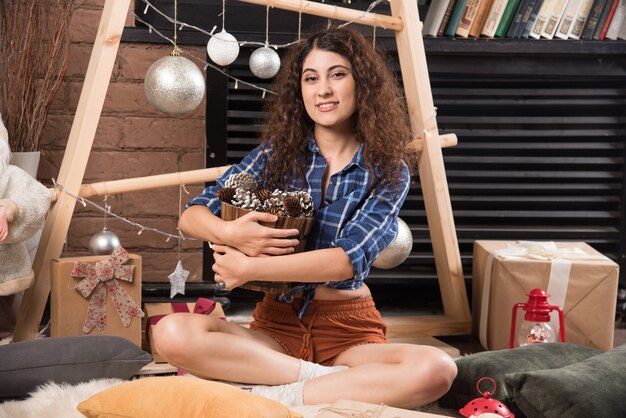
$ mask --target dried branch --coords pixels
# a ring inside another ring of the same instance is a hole
[[[52,1],[32,0],[0,0],[0,110],[9,134],[10,145],[13,152],[38,150],[50,107],[61,85],[67,68],[70,42],[68,29],[72,15],[77,6],[77,0],[56,0]]]

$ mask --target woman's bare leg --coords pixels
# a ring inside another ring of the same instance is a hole
[[[155,346],[160,355],[170,363],[199,377],[255,384],[277,385],[290,383],[298,381],[300,360],[287,355],[281,345],[272,338],[258,331],[253,330],[210,316],[186,313],[175,313],[163,317],[155,326],[153,333]]]
[[[436,400],[448,391],[457,373],[456,364],[446,353],[434,347],[405,344],[367,344],[354,347],[341,354],[335,361],[335,365],[347,365],[349,369],[306,381],[304,388],[304,404],[330,403],[340,399],[347,399],[378,404],[381,403],[396,407],[412,409]]]

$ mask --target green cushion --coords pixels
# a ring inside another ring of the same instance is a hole
[[[563,417],[574,418],[603,418],[624,416],[626,409],[626,344],[611,351],[597,355],[572,365],[552,370],[542,370],[523,373],[513,373],[505,377],[506,384],[519,409],[528,417],[539,418],[559,418]]]
[[[586,347],[568,343],[547,343],[526,346],[518,348],[483,352],[477,353],[457,359],[458,374],[449,392],[437,402],[442,406],[448,408],[460,409],[468,402],[480,396],[476,388],[477,381],[482,377],[490,377],[496,382],[497,388],[492,397],[501,401],[514,412],[516,411],[504,381],[505,375],[517,372],[526,372],[564,367],[601,353],[600,351]],[[493,390],[488,382],[484,382],[480,385],[482,390]]]
[[[142,367],[152,361],[152,356],[125,338],[113,336],[74,336],[72,337],[54,337],[8,344],[0,346],[0,398],[16,398],[25,397],[39,385],[49,382],[76,384],[98,378],[113,378],[128,379],[138,372]]]

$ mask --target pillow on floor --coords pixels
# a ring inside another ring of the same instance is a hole
[[[602,352],[598,350],[570,343],[547,343],[524,346],[520,348],[481,352],[457,359],[458,374],[448,393],[438,400],[439,405],[448,408],[460,409],[470,401],[480,396],[476,388],[477,381],[482,377],[491,377],[496,382],[497,388],[492,397],[501,401],[515,413],[515,409],[504,381],[505,374],[511,373],[560,368],[586,359]],[[482,390],[492,391],[491,386],[487,381],[480,385]]]
[[[590,417],[603,418],[624,416],[626,409],[626,343],[611,351],[591,357],[584,361],[554,370],[543,370],[525,373],[514,373],[505,377],[505,381],[519,409],[528,417],[541,418],[586,418]]]
[[[38,386],[47,382],[75,384],[97,378],[114,378],[127,379],[134,375],[145,365],[152,361],[152,356],[125,338],[110,336],[73,336],[71,337],[56,337],[13,343],[0,346],[0,398],[18,398],[26,396]]]
[[[259,396],[224,383],[209,381],[191,377],[177,376],[144,378],[112,387],[103,391],[80,403],[77,408],[84,416],[96,418],[138,418],[142,417],[161,418],[181,417],[190,418],[302,418],[302,416],[276,401]]]

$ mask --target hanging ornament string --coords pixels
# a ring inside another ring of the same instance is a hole
[[[174,27],[173,34],[173,38],[174,48],[172,52],[172,55],[178,56],[180,54],[179,53],[177,49],[177,0],[174,0],[174,21],[173,23]]]
[[[187,54],[191,58],[203,64],[206,71],[207,66],[218,72],[237,83],[241,83],[250,87],[261,91],[265,94],[268,93],[273,94],[277,94],[273,91],[268,89],[252,83],[237,78],[229,74],[217,66],[210,63],[195,56],[191,54]],[[137,15],[135,14],[135,19],[148,27],[152,31],[163,39],[173,44],[173,40],[169,38],[151,25],[143,20]],[[178,47],[179,53],[186,54],[185,50]]]
[[[185,287],[186,281],[190,273],[189,271],[184,269],[180,255],[181,253],[181,241],[182,235],[179,229],[177,228],[179,234],[177,246],[177,264],[174,271],[167,277],[171,285],[170,292],[170,298],[173,298],[177,294],[185,295]],[[182,192],[184,189],[187,194],[190,193],[185,189],[184,185],[180,185],[179,188],[178,216],[177,220],[179,221],[182,214]]]
[[[145,226],[109,211],[108,214],[115,218],[132,226],[135,228],[139,229],[138,235],[141,235],[145,231],[150,231],[165,236],[168,243],[171,238],[185,240],[197,240],[194,238],[183,236],[180,231],[175,235],[150,227]],[[107,211],[106,208],[90,200],[75,194],[69,191],[62,185],[57,183],[53,177],[51,180],[55,189],[66,194],[82,204],[85,208],[88,204],[103,212]]]

